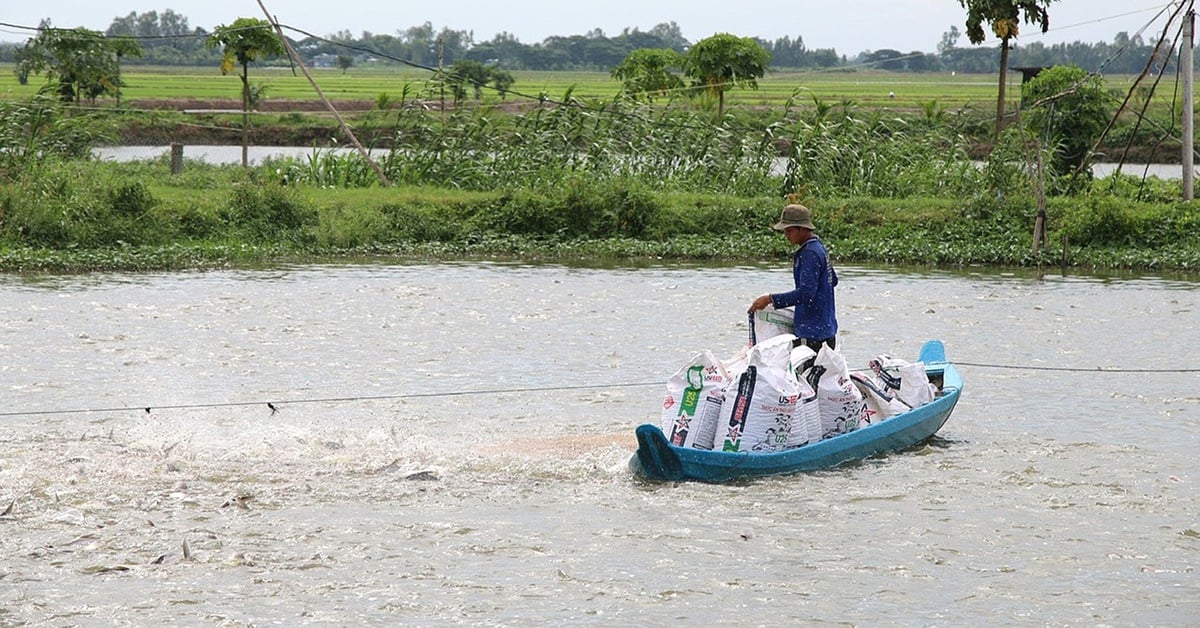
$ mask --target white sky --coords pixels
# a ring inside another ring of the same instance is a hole
[[[839,54],[853,56],[864,50],[935,51],[942,35],[953,25],[964,31],[965,11],[956,0],[763,0],[741,3],[716,0],[444,0],[432,2],[384,2],[377,0],[262,0],[280,22],[322,36],[346,29],[357,37],[365,30],[375,34],[393,34],[429,21],[436,32],[444,28],[473,31],[476,42],[488,40],[506,30],[525,44],[539,43],[551,35],[581,35],[598,27],[610,38],[628,27],[646,31],[661,23],[674,21],[692,43],[720,31],[772,41],[781,37],[802,38],[808,48],[835,48]],[[45,17],[56,27],[83,27],[104,31],[114,17],[170,9],[188,18],[190,26],[208,30],[241,17],[265,17],[257,0],[16,0],[4,0],[0,9],[0,23],[34,27]],[[1134,34],[1144,27],[1143,39],[1156,40],[1174,3],[1161,0],[1058,0],[1049,6],[1051,30],[1045,35],[1027,26],[1017,42],[1110,42],[1119,31]],[[23,42],[30,34],[0,25],[0,41]],[[970,45],[963,35],[958,45]]]

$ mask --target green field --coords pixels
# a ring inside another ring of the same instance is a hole
[[[939,73],[896,73],[870,70],[846,71],[774,71],[759,82],[759,89],[731,89],[726,95],[727,107],[780,108],[794,95],[803,107],[818,101],[835,106],[849,101],[863,108],[920,112],[934,102],[941,110],[952,111],[968,108],[987,111],[995,107],[997,87],[995,75]],[[217,67],[167,67],[131,66],[125,70],[122,97],[125,101],[164,99],[239,100],[241,83],[235,75],[221,75]],[[381,94],[396,102],[403,98],[430,98],[432,94],[422,92],[430,73],[422,69],[392,65],[371,67],[355,67],[346,72],[323,68],[310,70],[321,90],[332,100],[375,101]],[[514,72],[515,83],[505,102],[529,102],[544,94],[554,101],[569,93],[582,100],[608,100],[620,91],[620,84],[603,72],[566,72]],[[302,73],[283,67],[251,68],[250,82],[266,86],[266,100],[316,100],[316,92]],[[25,86],[19,85],[10,65],[0,65],[0,99],[28,98],[45,84],[41,77],[35,77]],[[1134,76],[1106,76],[1106,86],[1121,99],[1133,83]],[[1009,77],[1007,100],[1014,106],[1019,99],[1020,77],[1014,72]],[[1160,92],[1156,106],[1167,107],[1174,95]],[[485,90],[485,103],[501,103],[500,95]],[[110,98],[97,104],[113,102]]]
[[[837,104],[848,99],[867,107],[919,108],[921,104],[936,101],[944,108],[953,109],[970,104],[993,103],[997,92],[994,75],[908,74],[870,71],[850,72],[808,72],[791,71],[771,73],[761,81],[757,90],[735,89],[726,94],[728,105],[781,106],[796,93],[806,104],[815,99]],[[235,75],[222,76],[216,67],[162,67],[132,66],[124,71],[123,99],[238,99],[241,84]],[[351,68],[346,74],[337,69],[315,69],[309,70],[326,96],[336,100],[374,100],[382,93],[398,99],[407,87],[410,94],[421,89],[430,73],[421,69],[393,66],[370,68]],[[620,84],[604,72],[517,72],[509,100],[534,99],[543,92],[554,100],[571,91],[578,98],[611,98],[619,92]],[[315,99],[317,94],[304,76],[285,67],[251,68],[250,82],[267,85],[267,99]],[[10,65],[0,65],[0,99],[25,98],[35,93],[45,82],[36,76],[26,86],[19,85]],[[485,101],[500,101],[497,94],[485,91]]]

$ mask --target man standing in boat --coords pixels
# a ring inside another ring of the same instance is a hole
[[[837,274],[820,239],[815,233],[810,209],[800,204],[789,204],[782,211],[780,219],[772,228],[783,233],[790,243],[799,247],[793,255],[793,274],[795,287],[792,291],[762,295],[754,300],[747,311],[752,314],[770,305],[777,309],[794,307],[793,328],[797,339],[796,346],[803,344],[818,352],[823,344],[835,349],[838,326],[835,311],[834,287],[838,284]]]

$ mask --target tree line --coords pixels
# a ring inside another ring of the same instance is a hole
[[[321,36],[288,28],[291,43],[305,58],[343,67],[403,62],[426,67],[440,67],[464,60],[508,70],[573,70],[610,71],[637,49],[673,50],[683,55],[692,46],[675,22],[661,23],[646,31],[630,27],[611,37],[598,28],[581,35],[552,36],[539,43],[526,44],[510,33],[502,32],[485,41],[476,41],[473,31],[440,28],[427,22],[388,34],[364,32],[356,36],[347,30]],[[769,40],[751,36],[770,55],[770,69],[829,69],[864,66],[892,71],[925,72],[997,73],[1001,66],[994,45],[959,44],[962,34],[957,26],[950,26],[933,52],[870,48],[848,57],[832,48],[809,49],[800,35]],[[139,44],[142,53],[137,62],[146,65],[212,65],[220,62],[220,53],[204,46],[213,32],[189,24],[188,18],[169,9],[115,17],[104,33],[75,28],[65,32],[84,32],[114,38],[131,38]],[[1072,64],[1089,71],[1119,74],[1138,74],[1155,55],[1155,42],[1119,31],[1111,42],[1047,44],[1040,42],[1018,43],[1010,52],[1008,63],[1012,67]],[[23,43],[0,44],[0,61],[18,63],[22,60]],[[1161,52],[1155,70],[1169,69],[1171,61]],[[42,21],[41,29],[53,28],[49,21]]]

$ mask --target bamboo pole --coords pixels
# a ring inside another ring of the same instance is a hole
[[[340,114],[327,98],[285,36],[278,22],[267,9],[261,0],[257,0],[260,7],[266,16],[268,21],[272,24],[285,47],[289,55],[313,87],[318,96],[338,122],[341,129],[349,138],[355,147],[376,173],[384,187],[390,187],[390,182],[382,170],[359,141]]]

